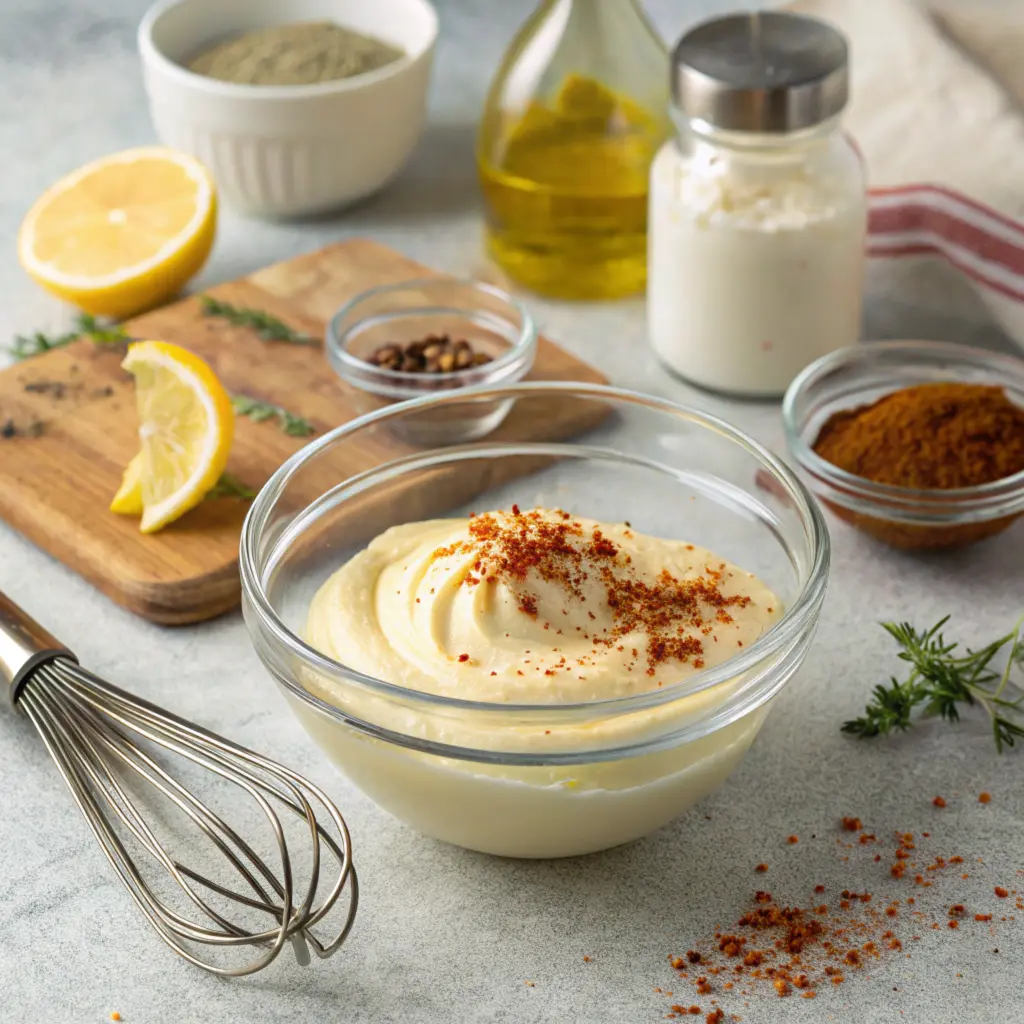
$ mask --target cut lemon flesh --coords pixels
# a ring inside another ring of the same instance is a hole
[[[212,247],[216,221],[216,197],[213,181],[203,166],[188,155],[161,147],[147,147],[119,152],[92,162],[57,182],[40,197],[23,220],[18,239],[19,258],[26,271],[47,290],[93,314],[124,319],[173,297],[203,265]]]
[[[131,345],[122,366],[135,377],[142,462],[139,486],[143,508],[140,529],[145,533],[155,532],[196,506],[215,485],[226,467],[234,432],[234,414],[229,396],[211,369],[202,359],[185,349],[167,342],[145,341]]]
[[[144,469],[144,459],[143,454],[140,450],[130,461],[124,471],[121,484],[110,505],[110,511],[124,515],[141,515],[144,509],[142,495],[141,480]]]

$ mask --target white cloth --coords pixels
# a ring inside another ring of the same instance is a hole
[[[864,155],[873,194],[870,239],[871,287],[899,299],[913,265],[928,260],[929,289],[915,285],[915,301],[930,297],[941,305],[945,276],[953,272],[966,276],[1002,327],[1024,348],[1024,4],[1014,2],[933,0],[934,11],[903,0],[795,0],[786,7],[831,21],[847,35],[851,49],[851,102],[844,121]]]

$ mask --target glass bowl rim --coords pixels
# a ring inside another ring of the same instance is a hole
[[[497,286],[467,278],[441,276],[412,278],[363,290],[344,303],[330,318],[324,335],[328,354],[340,375],[351,383],[353,376],[360,378],[374,377],[380,383],[415,386],[418,394],[427,374],[387,369],[351,355],[344,340],[365,318],[361,318],[345,331],[339,330],[338,323],[367,299],[410,290],[429,290],[442,286],[462,285],[484,293],[507,304],[520,317],[521,325],[516,339],[503,354],[483,365],[429,375],[431,381],[455,381],[474,374],[500,375],[511,367],[517,367],[527,360],[531,361],[537,345],[538,333],[536,322],[524,302]]]
[[[660,397],[609,385],[566,381],[537,381],[471,388],[425,396],[393,404],[345,423],[304,446],[277,469],[253,501],[243,523],[239,553],[239,569],[244,598],[276,645],[308,667],[332,678],[340,676],[378,695],[439,709],[522,715],[568,716],[582,712],[620,714],[661,706],[740,677],[785,648],[814,623],[827,587],[832,547],[823,514],[807,487],[785,463],[748,435],[713,414]],[[752,455],[784,486],[799,516],[811,550],[810,563],[796,599],[785,610],[781,619],[741,654],[711,668],[702,669],[688,679],[628,696],[559,704],[507,704],[448,697],[393,684],[359,672],[324,655],[302,639],[283,622],[268,599],[259,570],[258,542],[270,511],[294,474],[308,461],[350,435],[370,425],[430,406],[469,399],[505,399],[568,391],[576,396],[627,403],[685,418],[723,436]],[[289,680],[278,679],[343,721],[348,719],[344,712]],[[763,686],[769,686],[772,673],[767,671]]]
[[[991,371],[1003,370],[1024,389],[1024,361],[1018,357],[949,342],[914,340],[895,340],[859,344],[842,348],[817,359],[803,370],[788,387],[782,403],[782,416],[787,446],[799,465],[811,475],[856,497],[878,503],[878,511],[895,518],[905,509],[924,519],[933,514],[946,525],[951,512],[991,512],[992,517],[1004,516],[1008,511],[998,503],[1019,498],[1024,505],[1024,470],[989,483],[950,489],[919,489],[875,482],[844,470],[818,455],[805,440],[796,422],[795,406],[800,399],[827,374],[842,366],[867,362],[882,353],[906,354],[905,368],[923,365],[917,358],[929,355],[944,356],[951,362],[967,363]]]

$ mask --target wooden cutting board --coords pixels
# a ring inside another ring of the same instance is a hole
[[[157,535],[142,536],[136,520],[107,511],[125,465],[139,447],[132,380],[119,366],[123,353],[82,340],[19,363],[0,373],[0,431],[16,436],[0,436],[0,517],[124,607],[156,623],[181,624],[210,618],[237,606],[240,596],[237,557],[241,527],[249,502],[238,498],[211,498]],[[156,338],[184,345],[206,358],[230,393],[244,393],[285,407],[310,419],[319,434],[359,415],[351,391],[337,379],[321,349],[261,341],[252,331],[203,316],[196,296],[135,318],[124,325],[133,338]],[[264,269],[251,276],[212,288],[209,293],[226,302],[266,310],[296,328],[321,338],[327,321],[340,305],[367,287],[435,273],[391,249],[364,239],[353,239]],[[309,440],[286,436],[274,421],[256,422],[239,416],[228,471],[251,488],[260,488],[280,464]],[[569,435],[593,422],[592,410],[572,404],[547,408],[542,416],[511,418],[501,429],[537,439]],[[603,376],[542,337],[531,378],[604,382]],[[358,460],[364,465],[389,456],[387,443],[377,443]]]

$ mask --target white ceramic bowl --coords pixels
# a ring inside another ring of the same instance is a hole
[[[224,200],[247,213],[280,218],[311,214],[345,205],[379,190],[402,168],[422,133],[437,24],[436,12],[426,0],[161,0],[145,13],[138,36],[151,115],[161,142],[196,156],[211,170]],[[305,86],[253,86],[222,82],[189,71],[184,64],[208,45],[261,27],[315,20],[328,20],[403,48],[406,56],[375,71],[338,81]]]

